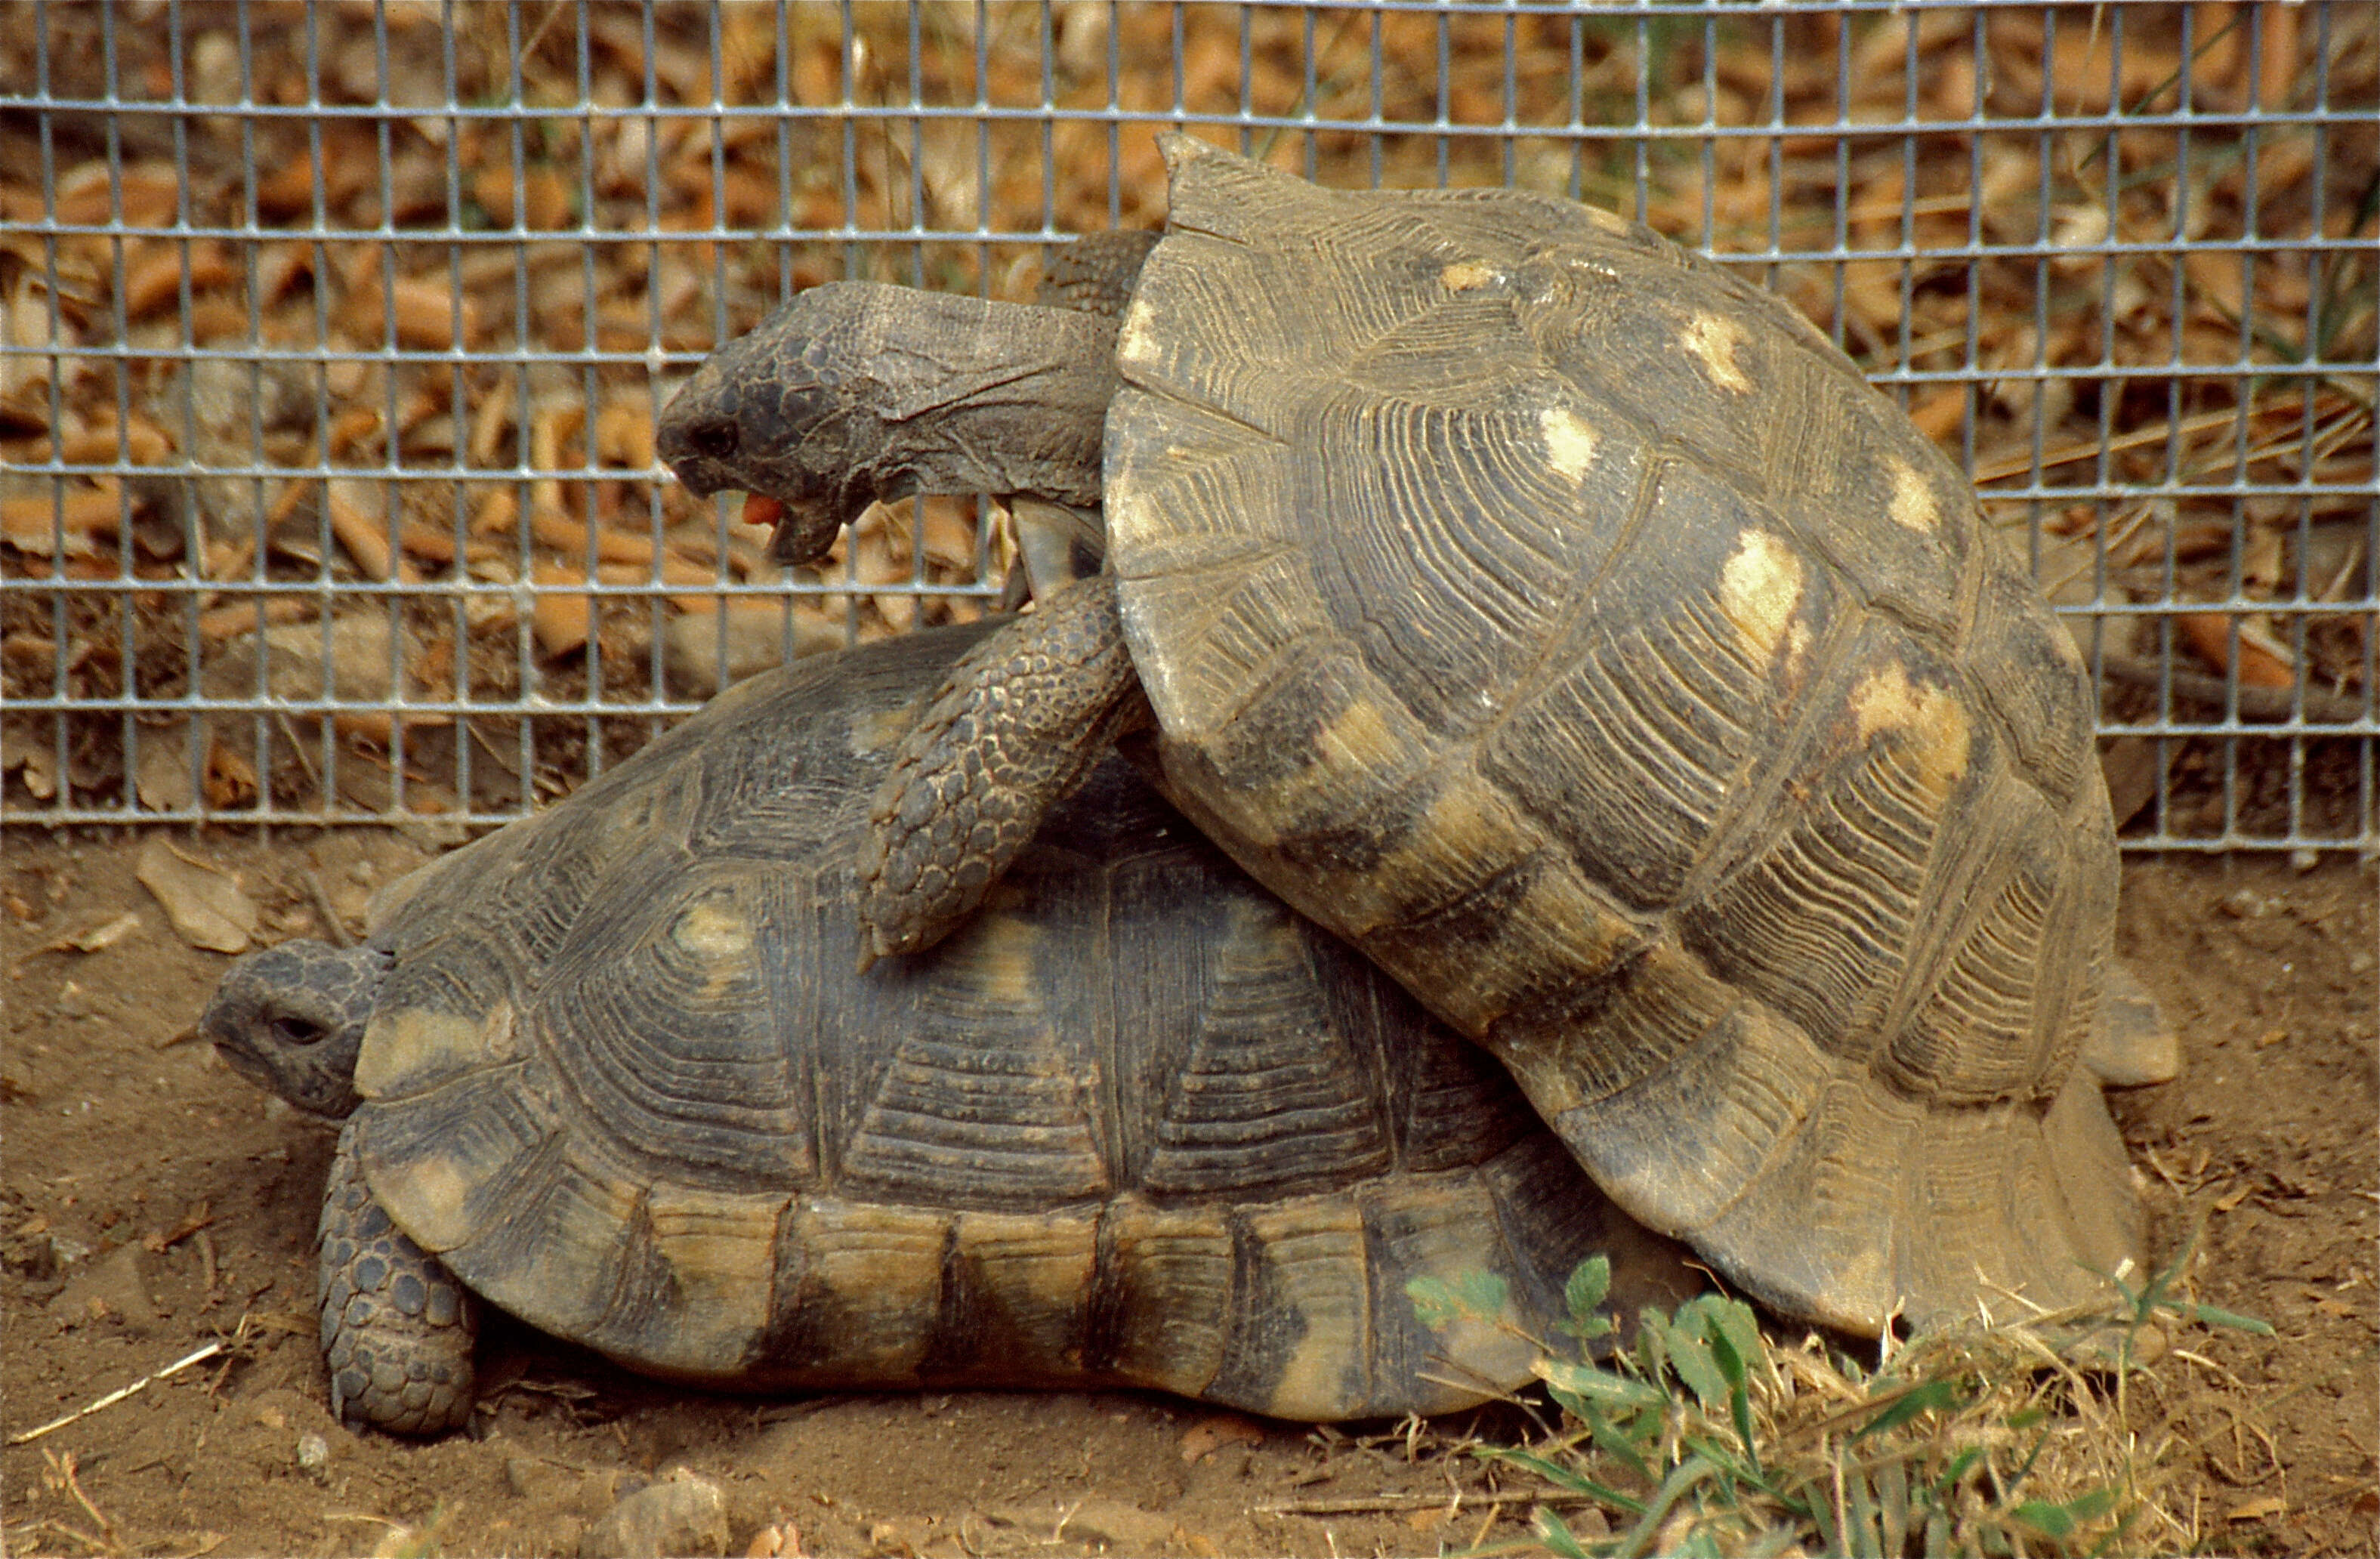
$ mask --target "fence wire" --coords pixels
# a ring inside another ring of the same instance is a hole
[[[654,413],[707,350],[805,286],[852,275],[1020,297],[1047,243],[1164,215],[1156,133],[1182,127],[1335,185],[1512,184],[1609,204],[1752,274],[1806,311],[1973,474],[1989,518],[2031,561],[2100,674],[2106,763],[2128,844],[2148,848],[2375,849],[2375,312],[2380,307],[2380,8],[2366,3],[2167,5],[1694,4],[719,4],[358,0],[13,2],[0,65],[0,822],[505,822],[601,770],[731,680],[792,655],[988,610],[1014,555],[995,505],[937,500],[871,512],[825,567],[784,577],[728,508],[693,502],[654,465]]]

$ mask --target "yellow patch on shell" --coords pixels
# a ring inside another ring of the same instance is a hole
[[[1722,612],[1737,628],[1755,658],[1766,664],[1793,627],[1804,584],[1803,562],[1797,554],[1779,538],[1763,530],[1747,530],[1739,547],[1721,568],[1718,601]]]
[[[366,1099],[390,1098],[420,1091],[460,1073],[516,1059],[515,1016],[510,1003],[499,1000],[476,1022],[465,1016],[423,1008],[405,1008],[374,1019],[359,1055],[353,1079],[357,1091]]]
[[[1905,462],[1891,459],[1892,492],[1888,512],[1895,522],[1912,530],[1926,534],[1938,529],[1942,518],[1939,506],[1930,487],[1917,469]]]
[[[1117,358],[1120,364],[1130,366],[1147,365],[1157,359],[1158,349],[1151,306],[1145,300],[1135,299],[1128,308],[1118,335]]]
[[[1588,219],[1592,224],[1604,231],[1621,236],[1630,230],[1631,225],[1628,219],[1616,213],[1604,208],[1590,205],[1584,208]]]
[[[1931,788],[1941,793],[1966,771],[1970,737],[1967,716],[1960,701],[1942,688],[1912,683],[1901,666],[1894,664],[1869,674],[1853,691],[1852,700],[1859,739],[1865,744],[1879,731],[1892,731],[1905,737],[1922,774]]]
[[[1745,333],[1737,323],[1716,313],[1698,313],[1687,323],[1682,339],[1685,350],[1701,363],[1706,374],[1718,385],[1740,394],[1749,394],[1755,386],[1737,361],[1738,349],[1745,343]]]
[[[1372,796],[1379,787],[1381,774],[1393,774],[1409,765],[1417,748],[1410,717],[1365,698],[1357,698],[1314,736],[1313,759],[1257,796],[1251,796],[1230,809],[1230,826],[1252,849],[1269,850],[1279,838],[1278,820],[1322,811],[1338,811],[1350,796]]]
[[[1498,274],[1494,268],[1480,261],[1463,261],[1451,263],[1444,267],[1440,274],[1440,282],[1450,293],[1461,293],[1485,286],[1498,279]]]
[[[753,945],[753,930],[748,920],[715,901],[702,900],[690,905],[678,915],[670,933],[677,944],[708,963],[743,962]]]
[[[1540,415],[1540,428],[1545,441],[1547,461],[1557,470],[1574,481],[1582,478],[1593,463],[1600,442],[1593,428],[1565,406],[1548,407]]]

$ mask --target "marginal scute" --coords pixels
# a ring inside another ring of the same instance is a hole
[[[1161,1208],[1138,1196],[1126,1196],[1111,1204],[1101,1223],[1101,1287],[1112,1294],[1106,1365],[1118,1375],[1194,1396],[1205,1395],[1222,1369],[1230,1340],[1225,1328],[1237,1292],[1234,1242],[1223,1211],[1214,1206]]]
[[[1756,1004],[1740,1001],[1681,954],[1670,953],[1645,983],[1645,998],[1626,1004],[1611,1049],[1628,1040],[1659,1059],[1659,1066],[1638,1071],[1624,1086],[1563,1111],[1554,1124],[1604,1188],[1623,1207],[1658,1231],[1700,1243],[1703,1232],[1765,1175],[1771,1160],[1800,1135],[1836,1075],[1824,1054],[1795,1027]]]
[[[716,1374],[741,1370],[770,1323],[778,1222],[790,1199],[783,1194],[741,1194],[666,1183],[654,1186],[645,1206],[650,1241],[670,1276],[670,1312],[650,1333],[651,1340],[640,1361],[662,1370]]]
[[[1365,1398],[1373,1338],[1367,1244],[1361,1212],[1342,1198],[1296,1199],[1246,1212],[1245,1224],[1256,1263],[1255,1289],[1234,1341],[1232,1365],[1269,1391],[1255,1399],[1277,1418],[1311,1419],[1325,1403]]]
[[[1807,1102],[1806,1125],[1780,1141],[1780,1151],[1762,1167],[1755,1194],[1740,1196],[1689,1238],[1715,1259],[1747,1273],[1743,1281],[1756,1297],[1773,1303],[1779,1295],[1808,1293],[1811,1317],[1832,1326],[1864,1326],[1904,1305],[1909,1297],[1896,1280],[1896,1227],[1908,1214],[1902,1182],[1921,1105],[1883,1093],[1858,1078],[1830,1077]]]
[[[1462,1383],[1441,1386],[1448,1407],[1488,1382],[1527,1371],[1539,1348],[1527,1335],[1525,1295],[1533,1274],[1503,1242],[1494,1194],[1483,1177],[1467,1175],[1393,1187],[1366,1200],[1365,1224],[1379,1282],[1372,1297],[1374,1318],[1385,1349],[1389,1337],[1402,1333],[1417,1370]],[[1492,1318],[1465,1314],[1437,1333],[1424,1331],[1409,1319],[1413,1300],[1395,1281],[1398,1273],[1414,1272],[1489,1273],[1505,1280],[1508,1297],[1503,1309]],[[1544,1253],[1548,1262],[1558,1262],[1564,1252],[1551,1248]]]
[[[560,1335],[592,1338],[610,1316],[621,1270],[639,1222],[646,1188],[617,1175],[616,1165],[577,1153],[567,1143],[540,1156],[519,1180],[502,1187],[501,1198],[480,1195],[490,1212],[471,1240],[444,1253],[450,1266],[487,1297],[533,1325]]]
[[[354,1083],[365,1098],[392,1098],[423,1091],[468,1071],[516,1059],[511,1004],[497,1000],[477,1017],[427,1007],[408,1007],[375,1017],[358,1062]]]
[[[798,1201],[783,1236],[805,1253],[804,1281],[798,1291],[774,1296],[779,1322],[798,1309],[805,1333],[831,1349],[844,1376],[888,1383],[914,1378],[938,1327],[950,1214],[814,1196]],[[813,1359],[784,1359],[787,1366],[813,1364]]]
[[[1014,1358],[1082,1359],[1088,1331],[1088,1308],[1096,1292],[1097,1233],[1095,1219],[1084,1212],[1069,1210],[1030,1214],[965,1212],[958,1217],[953,1240],[953,1276],[964,1291],[945,1311],[958,1333],[946,1326],[937,1344],[952,1374],[1000,1374]]]
[[[403,1208],[406,1226],[417,1242],[434,1253],[452,1249],[468,1238],[477,1225],[469,1215],[468,1198],[477,1182],[470,1167],[453,1156],[422,1154],[384,1172],[382,1197]]]

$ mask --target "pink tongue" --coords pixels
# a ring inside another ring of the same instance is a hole
[[[783,505],[780,501],[757,493],[747,493],[742,515],[745,523],[760,526],[774,526],[783,515]]]

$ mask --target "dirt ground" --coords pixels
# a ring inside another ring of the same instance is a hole
[[[640,1381],[516,1327],[493,1330],[483,1357],[494,1408],[480,1436],[423,1445],[346,1431],[331,1419],[313,1333],[311,1233],[332,1137],[238,1079],[187,1033],[225,958],[186,945],[133,871],[145,838],[11,831],[0,883],[0,998],[7,1013],[0,1110],[8,1157],[0,1206],[6,1432],[13,1437],[221,1338],[228,1351],[54,1433],[6,1450],[1,1509],[11,1551],[145,1554],[371,1553],[566,1553],[622,1494],[683,1466],[720,1483],[735,1553],[1427,1553],[1526,1537],[1526,1493],[1495,1498],[1479,1462],[1452,1449],[1465,1434],[1524,1435],[1528,1422],[1508,1409],[1369,1436],[1255,1422],[1146,1394],[853,1395],[803,1399],[709,1397]],[[2168,1503],[2215,1552],[2371,1553],[2380,1541],[2374,1224],[2380,1223],[2374,870],[2336,856],[2303,872],[2278,858],[2136,859],[2129,866],[2121,946],[2187,1036],[2182,1079],[2119,1097],[2118,1110],[2168,1256],[2203,1219],[2193,1275],[2201,1299],[2270,1321],[2279,1340],[2216,1334],[2157,1366],[2153,1385],[2171,1407]],[[177,838],[183,850],[233,871],[264,912],[263,939],[320,931],[323,914],[357,915],[369,887],[422,857],[423,845],[382,830]],[[131,913],[138,929],[90,936]]]

